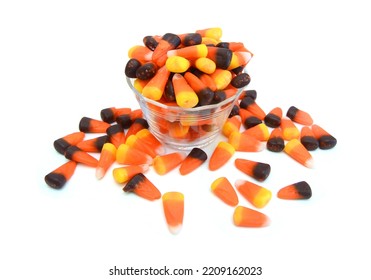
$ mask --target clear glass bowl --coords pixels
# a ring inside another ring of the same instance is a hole
[[[176,106],[168,106],[159,102],[146,98],[139,92],[135,88],[133,84],[134,79],[126,77],[127,82],[134,93],[137,100],[143,112],[143,116],[148,121],[150,132],[164,144],[178,150],[189,150],[195,147],[201,148],[213,142],[217,136],[221,133],[221,129],[244,88],[240,88],[235,95],[219,103],[215,104],[186,109]]]

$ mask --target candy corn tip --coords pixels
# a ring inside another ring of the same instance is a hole
[[[310,159],[308,159],[305,163],[304,165],[309,168],[313,169],[314,167],[314,162],[312,158]]]
[[[156,149],[155,148],[155,153],[159,155],[164,155],[166,152],[165,148],[161,146],[159,147]]]
[[[143,173],[147,171],[148,170],[150,165],[148,164],[142,164],[141,167],[142,167],[142,171]]]
[[[168,228],[170,232],[170,233],[175,234],[173,235],[179,234],[180,230],[181,232],[182,226],[183,225],[178,225],[174,226],[168,226]]]
[[[265,149],[266,144],[262,142],[258,145],[257,150],[259,152]]]
[[[239,179],[235,181],[235,187],[237,188],[245,183],[245,181],[241,179]]]
[[[103,178],[105,174],[104,169],[100,167],[97,167],[96,170],[95,174],[97,179],[99,180]]]

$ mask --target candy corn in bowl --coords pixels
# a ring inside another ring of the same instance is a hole
[[[252,57],[252,53],[241,42],[221,42],[221,28],[209,28],[189,33],[181,34],[167,33],[161,36],[144,36],[142,45],[135,45],[128,52],[129,59],[125,68],[126,79],[136,98],[152,133],[163,143],[174,148],[187,150],[208,145],[220,134],[222,127],[241,94],[250,81],[250,77],[246,70],[246,66]]]

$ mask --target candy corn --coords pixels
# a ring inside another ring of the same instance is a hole
[[[143,88],[141,92],[143,96],[153,100],[158,100],[162,97],[164,90],[165,86],[170,75],[170,72],[165,65],[158,69],[154,77],[151,78],[148,82]]]
[[[264,117],[264,121],[267,126],[274,128],[276,128],[280,126],[282,117],[282,109],[279,107],[275,107]]]
[[[283,138],[282,131],[281,129],[277,127],[278,128],[274,128],[271,132],[268,140],[267,141],[266,146],[269,151],[276,152],[282,152],[285,146],[285,142]]]
[[[286,116],[295,122],[303,125],[307,125],[309,126],[313,124],[313,120],[311,116],[306,112],[294,106],[291,106],[288,110],[286,114]]]
[[[117,163],[129,165],[131,165],[152,164],[153,159],[152,158],[152,157],[145,153],[137,149],[133,148],[126,144],[121,144],[117,149],[116,155],[116,159]]]
[[[239,200],[237,194],[235,190],[229,181],[226,177],[220,177],[213,181],[211,185],[211,191],[220,199],[225,203],[228,205],[232,206],[236,206],[239,202]]]
[[[209,161],[209,170],[214,171],[218,169],[224,165],[234,154],[235,150],[233,146],[227,142],[222,141],[217,144],[217,145],[212,154]]]
[[[153,183],[142,173],[137,173],[139,174],[134,175],[126,184],[123,189],[124,192],[132,192],[141,197],[148,200],[153,200],[160,199],[161,197],[161,193]]]
[[[264,214],[258,211],[242,206],[237,206],[233,214],[233,221],[236,226],[241,227],[264,227],[269,225],[270,223],[270,219]]]
[[[258,152],[263,150],[264,148],[264,144],[260,141],[258,140],[254,137],[250,135],[238,132],[239,131],[235,131],[231,133],[230,132],[228,139],[228,143],[229,143],[234,147],[236,151],[249,152]]]
[[[111,165],[115,162],[116,158],[116,150],[117,150],[114,144],[110,143],[105,143],[103,146],[97,165],[96,170],[96,175],[97,179],[99,179],[103,178],[106,173],[106,172]]]
[[[185,78],[180,74],[174,74],[172,81],[174,89],[175,94],[176,102],[180,107],[185,108],[190,108],[194,107],[198,104],[199,100],[199,99],[196,93],[192,88],[187,82]]]
[[[178,192],[167,192],[162,195],[162,201],[165,218],[170,232],[174,234],[175,234],[179,233],[181,229],[183,224],[184,210],[184,196],[182,193]]]
[[[47,185],[54,189],[61,189],[67,182],[72,176],[74,174],[77,164],[75,161],[70,160],[60,166],[45,176],[44,179]]]
[[[234,163],[235,163],[236,168],[260,182],[266,180],[270,173],[271,169],[270,165],[266,163],[259,162],[240,158],[236,158]]]
[[[65,153],[65,157],[70,160],[76,161],[76,162],[84,164],[88,166],[95,167],[97,166],[98,161],[97,159],[86,152],[82,151],[82,150],[75,146],[71,146],[69,147],[68,147]]]
[[[124,183],[131,179],[134,175],[145,172],[149,169],[149,165],[148,164],[145,164],[141,165],[130,165],[121,167],[117,167],[113,169],[112,173],[113,173],[114,180],[118,183]]]
[[[280,127],[282,131],[283,138],[288,141],[294,139],[299,139],[300,137],[300,131],[296,125],[295,125],[291,119],[287,118],[282,118],[281,120]]]
[[[240,102],[240,107],[249,111],[254,115],[260,119],[260,120],[264,120],[264,119],[266,115],[262,108],[258,105],[254,99],[248,96],[245,96]]]
[[[110,124],[103,121],[87,117],[82,117],[79,123],[79,130],[86,133],[105,133]]]
[[[262,208],[266,206],[271,199],[272,195],[271,191],[264,187],[253,183],[249,181],[245,180],[238,180],[235,182],[235,186],[244,198],[248,200],[251,204],[257,208]]]
[[[181,175],[186,175],[190,173],[203,164],[207,159],[207,154],[202,149],[195,147],[190,152],[182,162],[179,168],[179,171]]]
[[[185,158],[185,154],[181,152],[174,152],[168,154],[156,156],[153,160],[153,165],[154,169],[159,175],[163,175],[169,172],[175,168],[175,167],[179,166],[184,159]]]
[[[309,168],[313,168],[313,159],[311,155],[308,151],[298,139],[293,139],[286,143],[284,150],[289,156],[301,164]]]
[[[319,146],[318,140],[316,138],[312,130],[309,126],[303,126],[301,130],[300,139],[300,141],[303,145],[308,151],[312,151],[316,150]]]
[[[305,181],[301,181],[296,183],[288,185],[282,188],[278,191],[277,196],[278,198],[291,200],[308,199],[312,196],[312,191],[310,185]]]
[[[90,152],[99,153],[106,142],[109,142],[109,136],[107,135],[103,135],[93,138],[87,139],[78,143],[76,146],[77,147],[81,150],[85,152]]]
[[[53,144],[56,151],[61,154],[64,155],[68,147],[71,146],[76,145],[82,141],[84,140],[85,134],[84,132],[75,132],[70,134],[69,134],[56,140],[55,140]]]
[[[323,150],[331,149],[331,148],[335,147],[337,143],[337,139],[317,124],[313,124],[311,128],[312,128],[313,133],[318,141],[319,143],[319,148]]]

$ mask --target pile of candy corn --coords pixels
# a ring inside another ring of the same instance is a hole
[[[171,232],[178,233],[183,223],[184,209],[184,195],[177,191],[162,193],[160,188],[145,175],[150,168],[160,175],[164,175],[178,168],[179,176],[186,176],[207,162],[209,173],[214,172],[229,162],[237,151],[238,155],[234,162],[235,167],[253,180],[236,180],[233,186],[225,176],[217,177],[209,187],[212,193],[226,204],[235,207],[232,220],[237,227],[261,227],[269,225],[269,218],[259,210],[265,207],[272,198],[272,192],[259,184],[270,176],[271,166],[267,163],[252,161],[245,157],[250,153],[261,152],[265,147],[268,151],[285,154],[306,168],[311,168],[313,163],[311,152],[317,149],[327,150],[336,146],[337,142],[336,138],[314,122],[309,113],[294,106],[288,108],[285,115],[279,106],[266,113],[257,102],[257,92],[253,90],[244,90],[231,112],[222,129],[223,141],[218,142],[212,153],[208,155],[203,149],[195,147],[188,152],[167,152],[165,146],[152,134],[141,109],[121,108],[111,107],[100,110],[100,118],[82,117],[79,123],[79,130],[54,140],[54,149],[65,157],[66,161],[45,176],[45,183],[53,189],[62,189],[74,174],[77,165],[84,165],[95,168],[97,180],[103,178],[111,167],[114,180],[122,187],[124,192],[131,193],[150,201],[162,199],[164,216]],[[309,199],[312,195],[311,187],[305,180],[282,187],[276,194],[279,199]],[[161,45],[162,37],[147,36],[144,40],[146,48],[151,51],[151,56],[141,48],[141,56],[166,66],[168,52],[163,52],[155,55],[156,46]],[[224,48],[229,48],[216,39],[202,36],[196,45],[222,44]],[[140,75],[159,73],[157,65],[142,70]],[[188,41],[193,42],[199,37],[182,35],[180,41],[184,46]],[[183,61],[173,62],[170,67],[174,69],[177,64],[182,65],[179,71],[188,73]],[[218,34],[219,29],[200,30],[197,34]],[[239,205],[238,192],[252,207],[247,207]],[[166,94],[163,90],[159,99],[166,103]],[[182,48],[173,48],[180,52]],[[145,64],[139,61],[140,67]],[[219,64],[217,58],[214,63]]]

